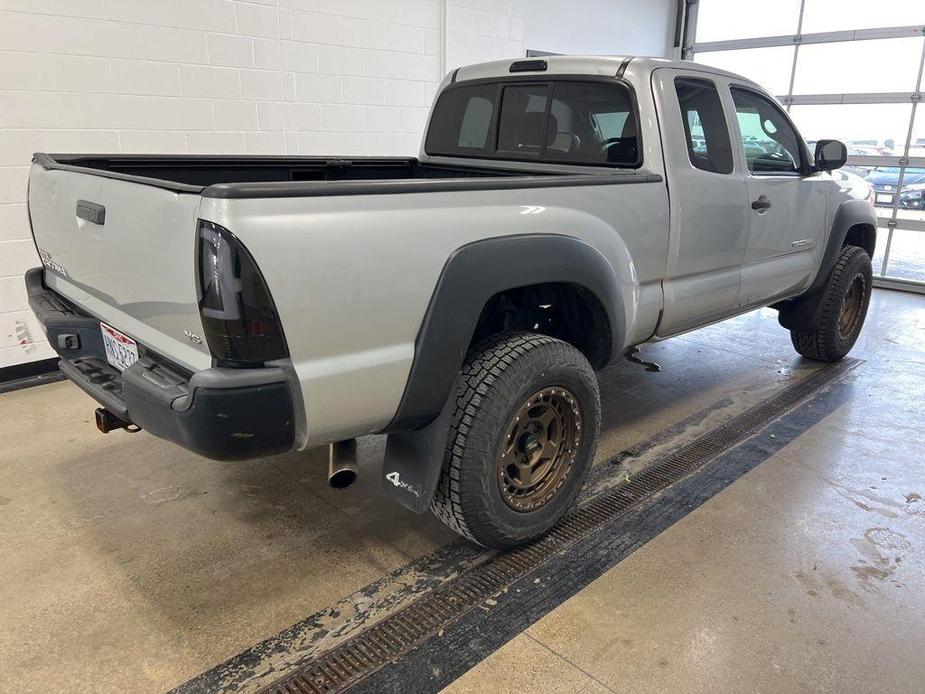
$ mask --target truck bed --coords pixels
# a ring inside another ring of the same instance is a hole
[[[412,157],[348,157],[292,156],[152,155],[41,154],[35,154],[36,161],[48,169],[64,169],[145,183],[183,192],[199,192],[202,188],[215,184],[320,181],[353,181],[498,177],[530,174],[537,175],[535,171],[490,169],[473,166],[437,166],[425,164]]]

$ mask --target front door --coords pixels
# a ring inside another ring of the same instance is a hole
[[[723,318],[733,312],[740,288],[740,269],[746,255],[748,218],[745,174],[733,153],[730,135],[733,124],[730,109],[724,108],[721,90],[727,89],[723,78],[704,72],[662,68],[653,72],[653,81],[669,183],[671,231],[664,287],[664,309],[656,334],[665,337]]]
[[[811,279],[823,238],[825,222],[827,174],[811,173],[807,150],[795,128],[781,108],[770,98],[748,87],[731,84],[730,91],[736,114],[736,127],[748,172],[746,178],[748,194],[748,246],[742,272],[742,288],[735,305],[738,310],[769,303],[773,300],[798,293]]]

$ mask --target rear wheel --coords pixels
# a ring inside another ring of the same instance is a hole
[[[545,335],[525,333],[507,333],[490,338],[471,350],[463,366],[455,395],[456,403],[440,478],[431,510],[446,524],[464,536],[484,546],[499,549],[526,543],[548,531],[562,516],[575,500],[592,461],[600,425],[600,406],[597,380],[587,359],[572,345]]]
[[[792,342],[797,352],[810,359],[826,362],[834,362],[846,356],[855,343],[863,326],[870,300],[872,285],[872,272],[870,258],[864,249],[854,246],[846,246],[842,250],[825,287],[821,290],[823,294],[816,323],[812,330],[791,330]]]

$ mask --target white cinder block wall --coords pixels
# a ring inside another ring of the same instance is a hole
[[[25,201],[29,164],[34,151],[65,152],[341,154],[416,155],[428,108],[443,73],[461,64],[524,55],[524,0],[0,0],[0,368],[54,356],[27,306],[21,275],[39,263],[28,230]]]

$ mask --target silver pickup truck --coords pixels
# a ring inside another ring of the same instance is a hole
[[[696,64],[644,58],[553,57],[488,63],[455,69],[440,86],[418,158],[234,157],[36,154],[30,176],[29,215],[42,266],[26,273],[29,298],[66,375],[101,404],[96,421],[102,431],[140,428],[211,458],[244,459],[330,445],[334,484],[350,481],[357,435],[388,433],[382,479],[386,495],[417,511],[431,509],[452,528],[486,547],[507,547],[529,541],[550,528],[572,504],[591,464],[599,431],[600,405],[595,372],[642,343],[670,337],[762,306],[774,306],[800,355],[833,362],[851,350],[863,323],[870,296],[877,221],[870,201],[855,198],[828,172],[845,164],[845,145],[822,139],[811,153],[786,113],[763,89],[742,77]]]

